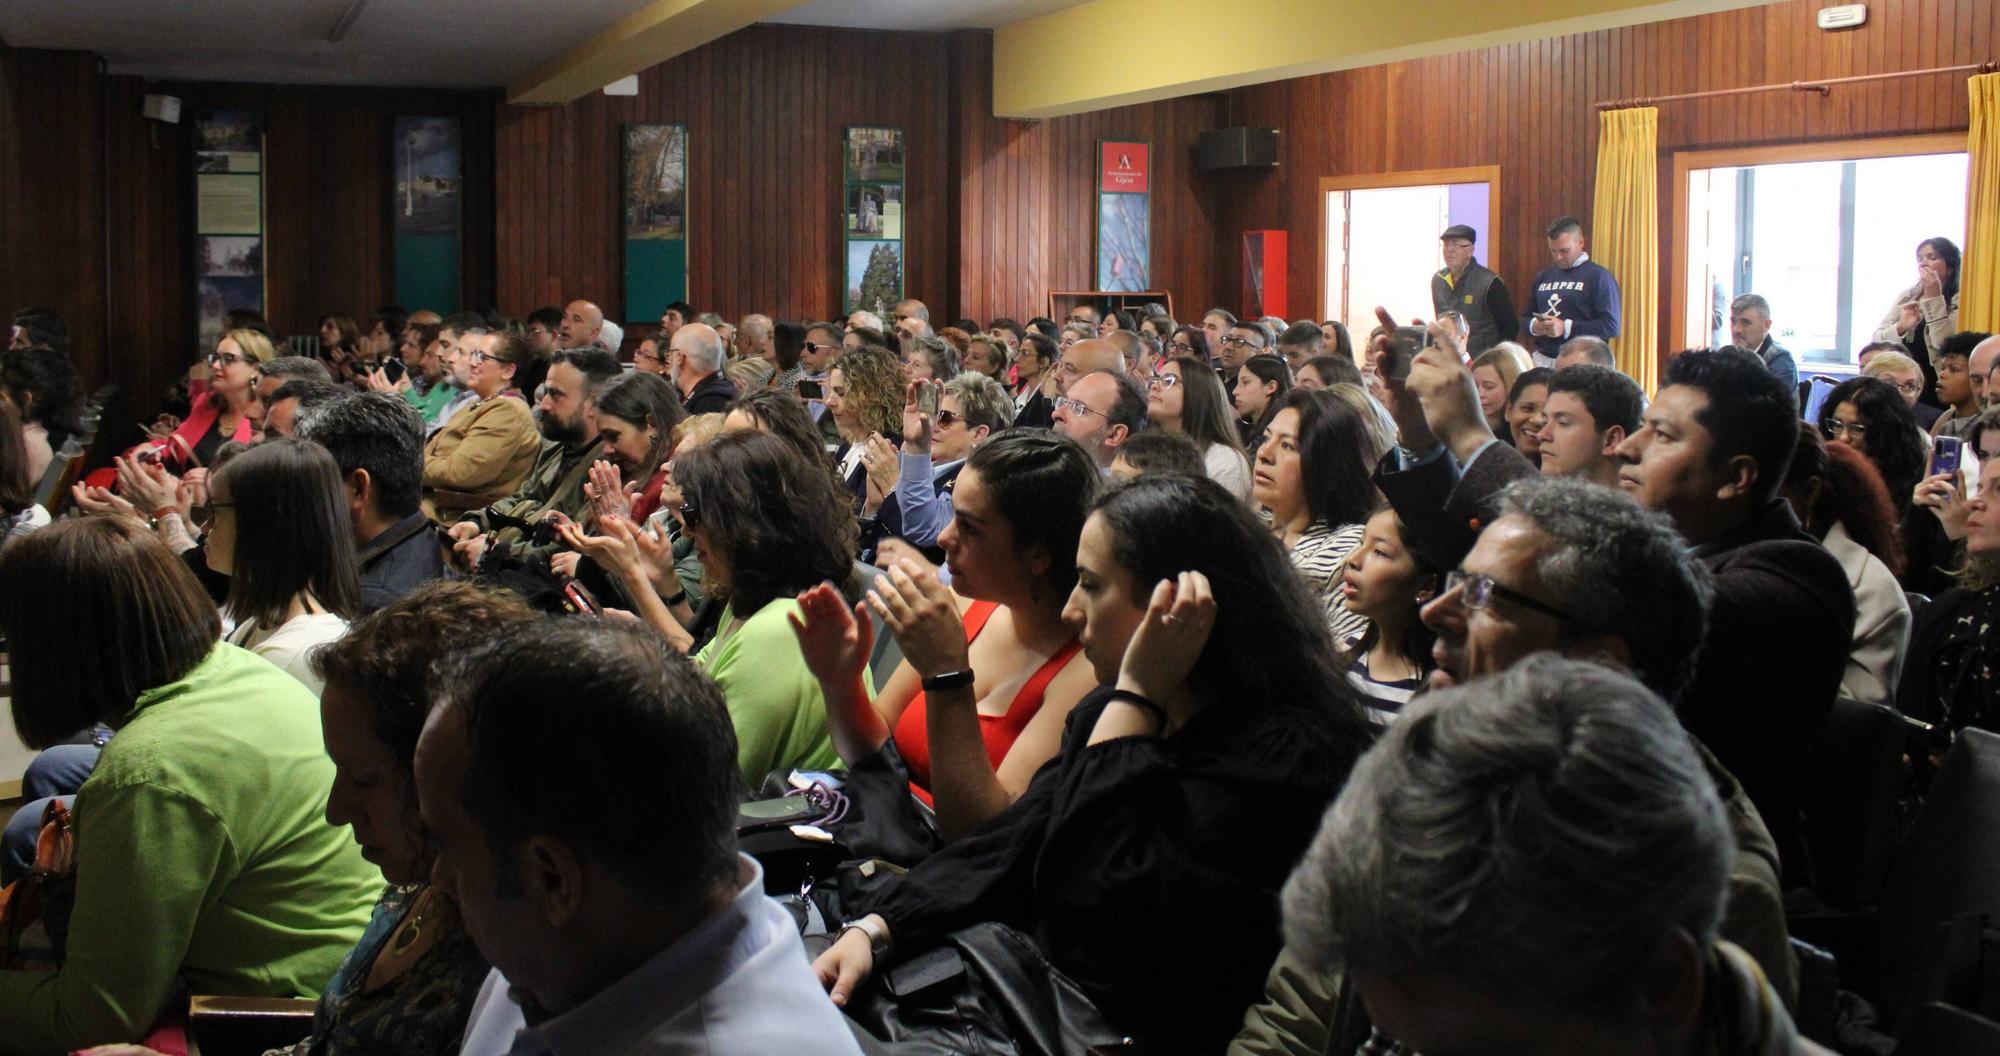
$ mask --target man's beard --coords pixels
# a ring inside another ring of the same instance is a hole
[[[538,430],[544,438],[565,446],[573,446],[583,438],[582,422],[564,422],[560,419],[537,408],[535,414]]]

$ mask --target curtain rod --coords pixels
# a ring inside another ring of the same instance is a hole
[[[1642,97],[1603,101],[1593,104],[1599,111],[1648,106],[1668,102],[1775,91],[1814,92],[1823,96],[1830,95],[1832,87],[1838,85],[1880,81],[1937,74],[1948,74],[1965,72],[1983,74],[1995,72],[2000,65],[1990,61],[1982,63],[1804,81],[1685,93],[1652,97]]]

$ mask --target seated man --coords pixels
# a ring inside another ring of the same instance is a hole
[[[600,451],[592,401],[608,382],[623,372],[611,352],[587,346],[554,353],[534,416],[543,441],[536,464],[523,485],[513,495],[466,514],[449,529],[456,550],[469,568],[478,568],[483,557],[496,553],[517,561],[544,559],[557,548],[553,543],[536,544],[515,521],[537,522],[552,510],[579,522],[588,503],[584,491],[591,465]]]
[[[722,1053],[859,1054],[842,1016],[821,994],[791,916],[764,894],[762,869],[734,849],[738,783],[734,732],[720,693],[688,660],[636,622],[547,620],[505,629],[454,662],[416,750],[420,817],[438,845],[433,882],[457,903],[469,934],[495,968],[476,1002],[461,1050],[467,1056],[519,1053]],[[550,738],[549,701],[564,699],[563,736]]]
[[[303,418],[299,436],[330,451],[343,477],[343,495],[352,519],[363,612],[371,612],[445,574],[442,551],[421,506],[424,423],[419,411],[394,393],[348,394]]]
[[[260,432],[259,440],[297,436],[299,420],[338,399],[351,394],[350,390],[329,382],[296,379],[283,383],[269,397],[264,399],[265,413]]]
[[[1753,960],[1717,935],[1733,848],[1726,816],[1701,758],[1667,706],[1637,681],[1595,665],[1540,654],[1499,675],[1414,702],[1357,766],[1283,895],[1288,948],[1321,973],[1343,972],[1372,1024],[1363,1053],[1562,1053],[1679,1054],[1703,1052],[1820,1056],[1826,1051],[1801,1038]]]
[[[1117,346],[1106,340],[1093,337],[1078,341],[1062,351],[1060,360],[1056,368],[1055,387],[1057,396],[1067,395],[1069,387],[1078,379],[1093,372],[1108,372],[1122,375],[1125,371],[1125,360]]]
[[[288,382],[299,380],[332,383],[332,376],[323,363],[319,360],[301,356],[280,356],[257,365],[255,387],[257,398],[268,406],[276,392]]]
[[[1146,393],[1136,380],[1121,373],[1099,370],[1079,378],[1070,385],[1068,394],[1056,400],[1052,430],[1075,441],[1087,451],[1101,470],[1107,471],[1124,439],[1147,428]],[[1109,342],[1099,342],[1109,348]]]
[[[1644,392],[1630,378],[1608,367],[1588,364],[1560,370],[1548,380],[1540,433],[1536,436],[1541,456],[1540,473],[1551,476],[1573,476],[1611,487],[1617,486],[1620,465],[1615,452],[1624,439],[1638,429],[1645,404]]]
[[[442,428],[462,409],[478,401],[481,396],[470,387],[471,347],[466,344],[466,338],[490,333],[483,318],[476,313],[462,312],[454,314],[439,324],[435,345],[437,362],[442,366],[444,383],[452,394],[435,412],[427,415],[427,431],[433,435]]]
[[[1796,399],[1755,355],[1735,349],[1683,352],[1668,368],[1664,387],[1646,413],[1643,426],[1620,446],[1621,485],[1648,508],[1665,512],[1715,577],[1715,602],[1693,683],[1678,704],[1684,723],[1742,782],[1777,841],[1787,887],[1811,886],[1810,859],[1802,837],[1799,797],[1807,746],[1836,699],[1851,643],[1857,605],[1839,561],[1803,528],[1780,492],[1797,439]]]
[[[511,384],[526,349],[520,338],[509,334],[475,333],[460,339],[470,363],[468,389],[478,400],[459,411],[425,446],[423,478],[426,511],[438,524],[450,524],[465,513],[512,495],[526,480],[540,451],[540,439],[530,407]]]
[[[689,323],[679,328],[672,339],[670,362],[674,364],[672,378],[683,400],[685,409],[690,416],[708,413],[723,413],[738,394],[737,387],[722,371],[725,366],[726,349],[716,331],[705,324]]]

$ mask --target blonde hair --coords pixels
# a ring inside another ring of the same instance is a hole
[[[1524,348],[1513,342],[1502,342],[1495,345],[1472,360],[1471,369],[1476,370],[1481,367],[1490,367],[1501,377],[1504,389],[1510,392],[1519,376],[1532,368],[1533,364]]]
[[[1323,390],[1353,408],[1364,424],[1371,447],[1364,453],[1371,465],[1379,460],[1395,445],[1396,435],[1394,421],[1366,390],[1348,381],[1328,386]]]
[[[253,365],[267,363],[276,357],[277,353],[271,340],[258,331],[247,329],[234,329],[224,333],[222,340],[229,340],[236,344],[243,355],[253,361]]]
[[[1904,353],[1884,350],[1875,354],[1862,370],[1863,376],[1878,377],[1889,371],[1908,371],[1921,373],[1921,368],[1915,360]]]
[[[722,433],[725,414],[713,412],[689,417],[674,426],[671,433],[674,448],[677,452],[684,446],[698,446],[706,443]]]
[[[770,363],[760,357],[740,359],[728,365],[724,372],[727,377],[736,384],[740,392],[749,392],[763,389],[772,377],[774,370]]]

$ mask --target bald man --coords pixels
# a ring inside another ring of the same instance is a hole
[[[1076,379],[1098,370],[1120,375],[1125,374],[1125,359],[1119,346],[1110,340],[1097,338],[1079,341],[1064,351],[1056,370],[1055,382],[1058,396],[1067,395],[1069,385]]]
[[[778,366],[773,334],[773,322],[768,315],[753,313],[742,317],[737,333],[736,354],[742,357],[759,357],[771,363],[775,370]],[[723,335],[725,344],[728,344],[727,335]]]
[[[558,335],[560,348],[573,349],[588,347],[601,337],[604,320],[603,312],[593,303],[580,299],[572,302],[566,307]]]
[[[2000,333],[1987,338],[1974,348],[1969,357],[1969,369],[1971,381],[1981,405],[1989,409],[2000,402],[2000,392],[1996,392],[1989,377],[1996,363],[2000,363]]]
[[[687,323],[678,328],[671,339],[672,361],[675,367],[672,378],[683,399],[684,407],[689,415],[723,412],[739,393],[734,385],[722,371],[726,354],[720,335],[711,327],[700,323]]]

